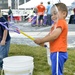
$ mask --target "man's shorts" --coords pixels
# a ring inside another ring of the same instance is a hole
[[[38,20],[43,20],[43,15],[39,15]]]

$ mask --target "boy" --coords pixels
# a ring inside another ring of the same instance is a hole
[[[55,9],[51,11],[53,12],[51,14],[52,16],[51,17],[54,22],[50,32],[48,35],[42,38],[38,38],[34,40],[34,42],[40,45],[46,42],[49,42],[50,48],[50,52],[51,54],[50,55],[52,66],[51,65],[52,69],[52,75],[63,75],[63,67],[65,62],[68,58],[67,47],[67,41],[68,27],[65,19],[68,13],[68,11],[66,5],[62,3],[59,3],[55,4]],[[56,11],[54,10],[56,9]]]
[[[3,60],[3,58],[7,57],[8,56],[9,48],[10,47],[10,40],[11,39],[9,34],[9,31],[6,30],[5,27],[0,24],[0,70],[2,69],[2,64],[3,64],[3,61],[2,60]],[[0,21],[2,23],[6,22],[6,19],[4,17],[3,18],[0,11]],[[5,24],[6,26],[8,26],[8,24]],[[1,11],[1,10],[0,10]]]

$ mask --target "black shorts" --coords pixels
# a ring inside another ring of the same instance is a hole
[[[38,20],[43,20],[43,15],[40,15],[38,18]]]

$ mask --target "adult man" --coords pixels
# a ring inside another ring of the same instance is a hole
[[[10,7],[9,5],[8,10],[9,8],[8,15],[10,17],[10,21],[12,21],[13,15],[12,16],[12,11]]]
[[[51,15],[50,10],[51,12],[51,7],[50,2],[48,2],[47,9],[47,25],[51,25]]]
[[[37,9],[37,23],[36,23],[39,27],[38,23],[39,25],[39,21],[41,26],[43,23],[43,18],[45,10],[45,5],[44,7],[43,2],[42,2],[36,7]]]

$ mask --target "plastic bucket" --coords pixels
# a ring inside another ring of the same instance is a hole
[[[33,57],[29,56],[10,56],[12,57],[7,57],[3,59],[3,66],[4,74],[7,75],[32,75],[33,73],[34,66]]]

